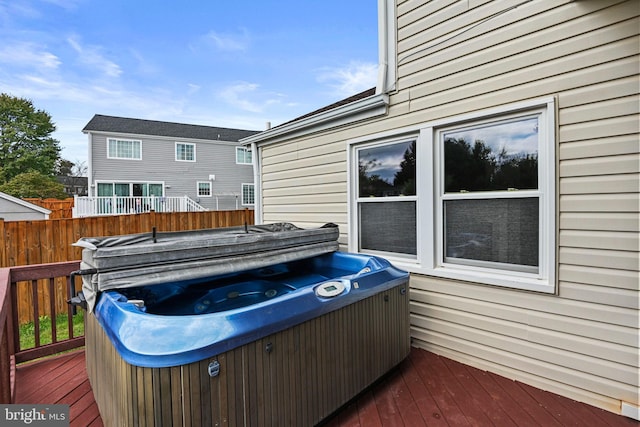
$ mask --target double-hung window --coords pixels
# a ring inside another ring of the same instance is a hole
[[[380,253],[411,271],[452,279],[545,292],[555,292],[555,111],[554,99],[517,104],[505,109],[494,110],[437,121],[401,130],[405,135],[416,132],[415,139],[384,135],[384,140],[376,142],[365,140],[352,141],[350,166],[352,186],[350,249],[370,253]]]
[[[111,138],[107,138],[107,157],[111,159],[141,160],[142,146],[141,148],[142,142],[138,140],[130,140]]]
[[[416,140],[410,138],[363,146],[356,149],[357,173],[356,203],[358,227],[358,250],[380,253],[392,253],[402,257],[415,258],[417,253],[416,166],[415,160]]]
[[[437,173],[436,216],[438,259],[443,264],[498,269],[537,274],[540,267],[540,246],[539,235],[541,214],[540,209],[542,193],[539,188],[538,169],[540,140],[539,135],[539,114],[533,113],[506,119],[475,122],[436,131]]]
[[[195,144],[189,143],[182,143],[176,142],[175,147],[176,147],[175,160],[177,161],[181,161],[196,162],[196,148]]]
[[[242,147],[236,147],[236,164],[244,164],[251,165],[252,163],[252,152],[250,148]]]

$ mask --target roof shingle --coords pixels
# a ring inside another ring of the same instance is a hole
[[[359,93],[326,106],[320,108],[288,121],[277,126],[276,127],[282,126],[302,120],[306,118],[311,117],[316,115],[357,101],[371,96],[375,95],[376,87],[365,90]]]
[[[140,119],[116,117],[96,114],[87,124],[83,129],[83,132],[110,132],[140,135],[159,136],[208,140],[218,140],[236,142],[243,138],[259,133],[260,131],[247,130],[167,122]]]

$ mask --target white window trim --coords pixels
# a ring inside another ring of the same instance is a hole
[[[419,212],[418,207],[419,200],[417,195],[405,196],[362,198],[358,196],[358,179],[354,177],[352,185],[353,189],[349,184],[350,190],[350,194],[354,194],[353,199],[349,198],[350,202],[354,204],[353,209],[353,217],[351,217],[351,223],[355,225],[357,233],[358,216],[358,209],[361,203],[382,203],[405,202],[416,202],[416,216]],[[349,164],[358,171],[358,157],[357,153],[360,149],[367,148],[372,148],[410,141],[418,140],[418,133],[401,134],[390,138],[381,138],[354,146],[349,152],[348,158]],[[392,258],[402,259],[406,262],[417,262],[420,258],[420,246],[418,242],[416,249],[418,254],[403,254],[372,250],[365,250],[369,254]],[[351,252],[360,252],[358,234],[355,234],[355,249],[350,249]],[[416,228],[420,227],[420,222],[418,217],[416,217]],[[351,151],[354,153],[350,159]]]
[[[350,171],[348,175],[349,225],[348,251],[358,252],[358,204],[355,197],[357,193],[357,161],[356,148],[379,141],[393,143],[417,131],[416,175],[417,184],[417,259],[413,261],[397,254],[383,254],[388,259],[407,271],[449,279],[530,291],[556,293],[556,224],[557,220],[556,201],[556,102],[554,98],[544,98],[512,104],[408,127],[348,141],[347,157]],[[484,120],[534,112],[541,110],[541,139],[539,147],[539,185],[536,193],[540,193],[539,213],[540,264],[538,274],[443,263],[439,261],[442,233],[437,231],[438,218],[436,178],[434,168],[439,168],[436,158],[435,131],[440,128]]]
[[[142,159],[143,145],[142,140],[131,139],[125,138],[109,138],[109,136],[106,140],[106,150],[107,158],[110,159],[124,160],[141,161]],[[110,153],[109,144],[111,140],[122,141],[135,142],[139,143],[140,149],[140,158],[123,157],[111,156]]]
[[[255,184],[253,183],[242,183],[241,186],[241,205],[244,206],[254,206],[255,204],[255,199],[256,195],[255,190]],[[254,201],[254,203],[245,203],[244,198],[244,190],[245,186],[249,186],[253,187]]]
[[[197,197],[211,197],[213,196],[213,192],[212,183],[211,181],[197,181],[196,184],[196,193]],[[200,194],[200,184],[207,184],[209,187],[209,193],[208,195],[204,195]]]
[[[192,143],[182,142],[175,142],[175,150],[174,148],[175,161],[180,162],[196,162],[196,144]],[[193,148],[193,160],[179,159],[178,156],[178,147],[179,145],[192,146]]]
[[[238,147],[237,145],[235,155],[235,160],[236,164],[241,165],[249,165],[249,166],[253,165],[253,161],[247,162],[246,161],[246,154],[247,152],[251,152],[251,149],[246,147]],[[242,150],[244,155],[243,156],[244,162],[238,162],[238,150]],[[253,157],[253,152],[252,154],[252,159]]]

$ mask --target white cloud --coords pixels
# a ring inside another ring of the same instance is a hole
[[[46,3],[48,3],[59,7],[68,10],[72,10],[76,8],[81,1],[82,0],[42,0]]]
[[[34,18],[41,16],[41,13],[35,8],[26,2],[11,1],[7,2],[0,2],[0,19],[5,20],[9,23],[17,17],[21,17]]]
[[[134,59],[137,63],[135,70],[138,74],[151,75],[156,75],[160,73],[161,69],[155,64],[153,60],[150,60],[148,56],[141,53],[137,49],[130,48],[128,51],[130,56]]]
[[[278,98],[282,95],[277,95],[272,93],[258,92],[259,85],[254,83],[240,82],[225,88],[219,93],[219,97],[230,105],[243,110],[255,113],[260,113],[264,111],[266,107],[274,104],[278,104],[282,101]]]
[[[339,68],[323,68],[318,74],[317,79],[320,83],[324,83],[333,88],[335,93],[342,98],[353,95],[375,86],[377,80],[378,68],[377,64],[372,63],[356,62],[354,61],[345,67]]]
[[[525,153],[534,153],[538,151],[538,123],[537,118],[528,118],[530,119],[517,120],[509,122],[497,123],[487,126],[474,128],[463,132],[457,132],[455,137],[463,137],[468,143],[472,144],[476,141],[482,141],[496,153],[506,150],[507,154],[514,155]]]
[[[0,62],[8,63],[14,66],[31,67],[38,69],[46,69],[50,70],[58,68],[61,63],[60,59],[52,53],[47,51],[44,47],[28,42],[17,42],[4,45],[0,49]]]
[[[82,46],[75,36],[67,38],[67,41],[72,48],[78,53],[79,61],[84,64],[100,71],[110,77],[117,77],[122,74],[122,70],[118,64],[105,58],[100,52],[101,48],[98,46]]]
[[[223,51],[244,51],[248,49],[250,42],[250,37],[248,32],[245,28],[241,28],[239,33],[234,34],[226,33],[220,33],[215,31],[211,31],[202,38],[206,44],[212,45],[217,49]]]
[[[0,30],[5,30],[11,27],[22,18],[39,20],[47,15],[47,10],[43,7],[42,3],[48,3],[57,7],[67,10],[67,11],[76,9],[78,4],[85,0],[23,0],[17,1],[0,1],[0,23],[5,24],[0,26]]]
[[[196,84],[190,83],[188,83],[188,92],[186,92],[190,95],[194,94],[200,91],[201,87],[201,86]]]

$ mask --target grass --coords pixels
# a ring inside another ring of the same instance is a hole
[[[21,350],[27,349],[35,347],[35,326],[34,322],[28,322],[19,326],[20,346]],[[52,319],[48,316],[40,316],[39,320],[40,330],[40,345],[52,343]],[[57,342],[69,338],[67,323],[67,314],[63,313],[56,316],[56,332]],[[73,336],[76,337],[84,335],[84,310],[78,310],[72,319],[73,325]]]

